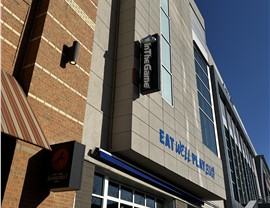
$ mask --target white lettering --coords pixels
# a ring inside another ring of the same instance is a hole
[[[150,81],[150,76],[152,69],[151,65],[150,64],[150,59],[152,56],[152,52],[150,47],[151,45],[151,43],[146,43],[148,44],[144,44],[144,70],[143,77],[144,75],[143,84],[144,88],[149,89],[151,88],[150,83],[151,79]]]

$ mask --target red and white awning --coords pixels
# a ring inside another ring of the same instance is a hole
[[[14,77],[8,74],[1,70],[1,132],[33,144],[37,146],[51,150],[51,148],[31,108],[27,100],[24,92]]]

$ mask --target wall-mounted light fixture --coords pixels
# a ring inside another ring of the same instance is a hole
[[[152,43],[156,42],[157,39],[153,36],[151,35],[149,35],[147,36],[143,38],[142,38],[140,42],[143,44]]]
[[[78,55],[80,44],[78,41],[74,41],[72,46],[70,47],[69,47],[65,45],[63,47],[61,61],[60,65],[63,69],[64,68],[66,67],[66,63],[68,63],[68,62],[72,65],[76,65],[77,63]]]

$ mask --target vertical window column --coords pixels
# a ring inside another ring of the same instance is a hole
[[[162,95],[165,100],[172,105],[172,81],[171,60],[171,54],[170,33],[170,24],[169,11],[169,7],[168,0],[161,0],[160,5],[161,6],[160,10],[161,30],[161,53],[162,73]]]
[[[209,74],[207,64],[196,45],[194,47],[194,56],[196,75],[197,87],[199,106],[200,114],[201,128],[202,134],[203,144],[209,148],[213,153],[218,154],[217,151],[216,138],[215,133],[215,129],[213,116],[213,112],[211,96],[210,90],[209,79]]]

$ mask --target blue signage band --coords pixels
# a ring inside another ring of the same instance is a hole
[[[173,186],[170,184],[142,170],[126,162],[99,148],[97,148],[94,153],[94,155],[96,158],[101,160],[105,162],[105,163],[132,175],[133,176],[147,182],[168,192],[177,196],[178,197],[183,199],[193,204],[202,205],[204,204],[204,201],[190,194],[183,190]]]

